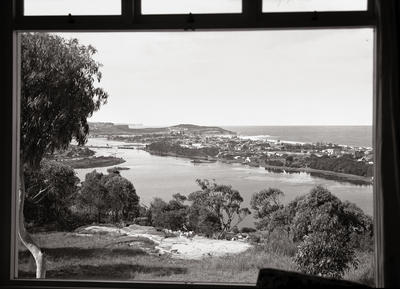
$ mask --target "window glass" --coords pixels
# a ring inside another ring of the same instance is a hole
[[[121,15],[121,0],[24,0],[24,15],[32,16],[39,15],[69,15],[67,14],[76,15]]]
[[[367,10],[367,0],[307,0],[263,0],[263,12],[294,12],[317,11],[360,11]]]
[[[241,13],[242,9],[242,0],[142,0],[142,14],[177,14],[200,13]]]
[[[25,192],[24,224],[36,245],[43,251],[47,262],[47,278],[77,280],[110,280],[256,283],[259,269],[265,267],[345,279],[373,285],[373,173],[372,122],[373,100],[373,29],[321,30],[252,31],[143,32],[127,33],[27,33],[21,35],[21,165],[24,172],[20,183]],[[19,243],[19,278],[35,278],[35,265],[28,250]]]

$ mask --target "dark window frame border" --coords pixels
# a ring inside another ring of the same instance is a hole
[[[7,261],[8,266],[1,266],[0,273],[0,286],[5,285],[11,288],[119,288],[215,288],[255,288],[254,284],[250,285],[230,283],[222,284],[182,282],[140,282],[87,281],[47,280],[13,280],[14,264],[16,253],[12,248],[16,241],[16,232],[13,223],[16,218],[15,206],[16,200],[16,188],[18,140],[15,132],[18,131],[17,109],[18,81],[18,32],[31,31],[108,32],[117,31],[171,31],[194,30],[231,30],[316,29],[371,28],[375,29],[374,86],[374,150],[377,138],[382,136],[376,125],[377,86],[376,62],[380,55],[376,41],[376,33],[379,33],[374,0],[368,0],[368,11],[291,12],[262,12],[262,0],[242,0],[242,13],[226,14],[194,14],[190,16],[186,14],[156,15],[140,14],[141,0],[121,0],[121,16],[23,16],[23,0],[3,0],[0,5],[2,30],[1,63],[1,69],[6,75],[1,80],[3,103],[1,110],[3,130],[5,137],[5,151],[1,161],[8,170],[4,175],[3,201],[0,202],[1,232],[10,238],[1,238],[1,246],[2,260]],[[381,220],[374,216],[376,231],[376,285],[384,286],[384,256],[378,252],[384,252],[384,244],[382,237]],[[375,151],[374,210],[374,215],[384,210],[379,201],[379,194],[381,184],[379,171],[384,170],[381,160],[381,152]]]
[[[375,27],[376,23],[373,0],[368,0],[368,10],[362,11],[286,12],[262,12],[262,0],[242,0],[242,13],[198,14],[170,14],[166,15],[158,14],[141,14],[141,0],[121,0],[121,15],[85,16],[81,15],[49,16],[24,16],[24,0],[9,0],[15,3],[15,12],[14,30],[19,31],[123,31],[174,30],[193,30],[208,29],[212,30],[223,29],[281,29],[332,28],[346,28]]]

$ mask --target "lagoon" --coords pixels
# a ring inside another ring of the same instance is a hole
[[[315,185],[322,185],[342,200],[347,200],[356,204],[368,214],[372,216],[373,206],[373,185],[355,185],[350,183],[320,178],[303,172],[299,173],[278,173],[270,172],[262,168],[256,168],[238,164],[228,164],[219,162],[213,163],[191,163],[189,159],[158,156],[152,155],[145,151],[137,149],[120,149],[116,147],[127,143],[98,138],[89,138],[88,145],[102,146],[109,145],[111,148],[94,148],[96,156],[111,155],[127,160],[118,166],[129,168],[129,170],[121,170],[121,175],[131,181],[135,187],[141,203],[148,205],[154,197],[159,197],[167,201],[176,193],[180,193],[186,195],[199,189],[195,181],[197,179],[214,179],[218,183],[229,184],[240,192],[244,200],[244,204],[248,206],[253,193],[269,187],[280,188],[285,194],[282,203],[287,203],[296,197],[308,193]],[[108,166],[103,168],[75,169],[79,178],[84,181],[85,174],[95,169],[106,174]],[[243,221],[241,226],[251,226],[254,220],[250,217]]]

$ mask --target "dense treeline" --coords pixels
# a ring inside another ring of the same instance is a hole
[[[358,176],[371,177],[373,176],[373,164],[370,164],[364,161],[360,161],[354,158],[350,155],[334,156],[330,156],[326,155],[320,156],[312,155],[308,157],[295,157],[290,155],[285,158],[284,157],[276,158],[267,158],[264,160],[265,164],[273,166],[284,166],[294,168],[309,168],[326,171],[330,171],[340,173],[356,175]]]
[[[161,141],[159,142],[155,142],[150,144],[146,146],[146,150],[150,151],[150,152],[159,154],[164,155],[168,155],[172,154],[177,156],[190,157],[199,157],[206,158],[210,156],[214,157],[219,153],[219,149],[215,147],[193,148],[183,147],[176,143],[172,143],[165,141]]]
[[[27,192],[25,203],[24,211],[26,222],[32,225],[29,227],[42,227],[53,230],[72,230],[80,226],[90,224],[94,222],[100,223],[111,222],[117,223],[122,221],[131,222],[140,214],[139,198],[133,185],[130,181],[122,177],[117,170],[109,170],[109,174],[104,174],[94,171],[87,174],[84,181],[80,184],[73,169],[69,166],[59,162],[45,160],[41,162],[39,170],[25,172]]]
[[[373,176],[373,165],[367,163],[363,161],[358,161],[350,156],[346,155],[338,157],[322,156],[323,157],[312,156],[307,160],[309,167],[315,169],[331,171],[342,173],[351,174],[360,176],[371,177]]]

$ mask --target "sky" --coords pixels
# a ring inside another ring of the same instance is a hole
[[[139,123],[148,126],[160,126],[187,123],[205,125],[371,125],[373,105],[373,31],[369,29],[341,30],[232,31],[149,32],[89,33],[58,33],[66,38],[78,38],[81,44],[92,44],[98,51],[94,58],[103,64],[101,85],[109,94],[109,101],[89,120],[135,124]],[[311,2],[333,2],[324,0],[278,0],[280,6],[289,1],[297,2],[297,10],[306,9]],[[170,14],[182,8],[182,0],[170,0],[176,4],[168,7]],[[207,1],[196,7],[193,3],[201,0],[191,0],[191,7],[204,11]],[[238,0],[218,0],[227,3],[225,7],[232,8]],[[164,7],[150,5],[147,9],[153,10]],[[167,0],[142,0],[154,3]]]

